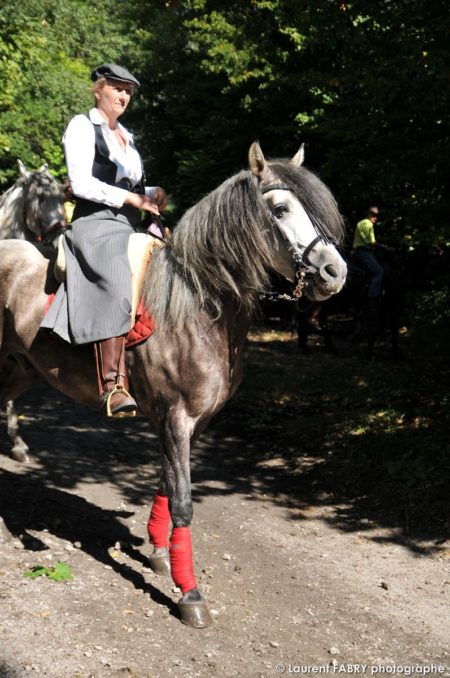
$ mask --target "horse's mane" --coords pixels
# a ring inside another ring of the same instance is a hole
[[[11,238],[24,238],[23,229],[24,192],[22,183],[21,185],[19,180],[3,194],[0,199],[0,240]]]
[[[195,318],[202,307],[216,317],[220,316],[224,295],[230,295],[244,308],[251,311],[254,305],[256,292],[265,288],[268,280],[268,272],[274,240],[269,214],[260,192],[256,188],[253,175],[248,171],[243,171],[229,179],[186,212],[176,226],[170,243],[156,254],[144,283],[146,304],[159,323],[166,322],[173,326],[181,326]]]
[[[271,261],[276,237],[270,215],[255,178],[250,171],[243,171],[227,180],[186,212],[175,228],[172,239],[166,247],[155,254],[144,283],[145,302],[159,326],[166,324],[173,328],[180,328],[191,322],[203,308],[214,318],[220,318],[225,297],[230,297],[250,315],[257,304],[258,294],[267,288]],[[335,201],[327,187],[312,173],[304,168],[297,168],[286,161],[277,160],[268,164],[276,178],[289,186],[302,203],[318,233],[326,239],[335,243],[340,242],[343,236],[343,223]]]

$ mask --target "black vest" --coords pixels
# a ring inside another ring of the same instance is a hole
[[[145,184],[144,169],[142,165],[142,175],[141,179],[136,186],[132,187],[128,179],[124,179],[116,183],[117,166],[110,158],[110,153],[102,132],[101,125],[92,123],[94,127],[95,135],[95,154],[92,169],[92,176],[110,185],[141,194],[145,194]],[[132,224],[135,225],[141,221],[141,215],[138,209],[130,205],[124,205],[120,208],[110,207],[100,203],[81,198],[75,196],[76,204],[73,215],[72,221],[78,218],[88,216],[106,209],[111,211],[114,215],[123,214],[127,216]]]

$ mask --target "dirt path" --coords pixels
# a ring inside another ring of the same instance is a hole
[[[158,462],[155,437],[145,422],[104,424],[94,414],[49,391],[44,399],[36,389],[22,403],[24,433],[35,455],[33,462],[24,466],[0,456],[0,513],[15,537],[0,547],[0,675],[9,678],[34,675],[58,678],[125,676],[144,678],[166,676],[219,676],[270,677],[278,674],[333,673],[352,676],[357,668],[367,675],[450,675],[449,642],[450,544],[426,555],[417,555],[392,538],[391,532],[367,521],[362,530],[345,532],[336,528],[328,503],[298,508],[277,480],[277,457],[255,466],[238,435],[223,436],[223,428],[212,429],[193,453],[195,512],[193,534],[197,574],[214,618],[213,627],[200,631],[184,627],[177,618],[176,602],[179,596],[170,581],[156,577],[146,566],[149,499],[157,484]],[[35,564],[54,566],[59,560],[71,565],[74,580],[58,584],[45,577],[26,579],[22,573]],[[267,479],[272,477],[271,492],[267,494]],[[237,465],[222,462],[236,457]]]

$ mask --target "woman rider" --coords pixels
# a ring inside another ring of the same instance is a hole
[[[138,81],[129,71],[115,64],[103,64],[92,71],[95,106],[88,114],[77,115],[70,121],[63,138],[69,180],[76,202],[71,228],[65,235],[64,245],[66,257],[66,282],[59,289],[42,325],[73,344],[94,343],[101,403],[106,415],[115,417],[134,416],[138,407],[128,391],[128,382],[125,364],[125,338],[132,325],[131,273],[127,255],[128,240],[130,235],[141,227],[141,209],[156,215],[167,206],[166,193],[159,187],[145,187],[142,162],[131,135],[117,120],[125,112]]]

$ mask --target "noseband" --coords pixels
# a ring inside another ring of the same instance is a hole
[[[36,241],[45,245],[51,246],[55,246],[54,242],[58,237],[66,232],[69,228],[67,224],[61,222],[57,222],[44,229],[41,229],[42,235],[36,236]]]
[[[288,243],[287,248],[294,262],[297,280],[291,296],[287,295],[281,295],[282,299],[290,298],[297,301],[302,295],[302,290],[304,283],[304,279],[306,272],[310,269],[312,265],[309,259],[309,255],[314,247],[324,239],[320,236],[317,236],[301,251],[294,247],[280,227],[277,219],[267,205],[266,205],[271,221],[276,225],[280,234],[284,241]],[[274,190],[284,190],[291,191],[290,187],[283,183],[273,183],[262,187],[260,190],[262,195]]]

